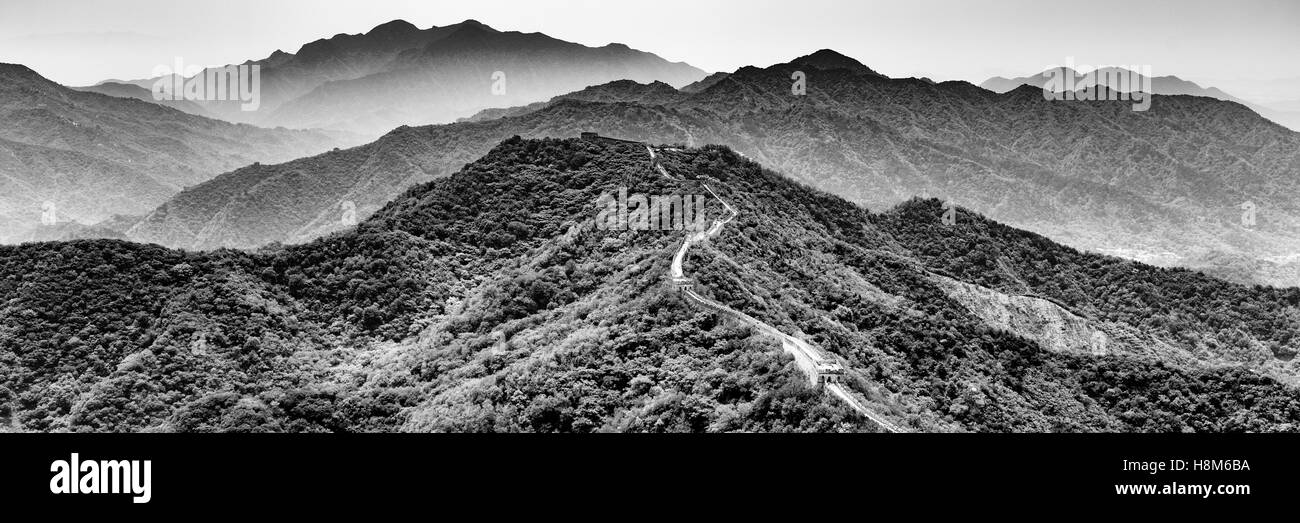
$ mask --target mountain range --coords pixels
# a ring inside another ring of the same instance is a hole
[[[1300,193],[1300,135],[1266,120],[1240,104],[1189,95],[1157,95],[1149,112],[1133,112],[1128,101],[1047,101],[1038,88],[1025,86],[1000,94],[966,83],[886,78],[840,54],[825,50],[786,63],[711,76],[708,85],[673,92],[668,85],[612,82],[525,107],[490,110],[450,125],[400,128],[363,147],[277,165],[249,167],[220,176],[165,203],[129,231],[132,239],[183,248],[252,247],[270,242],[301,242],[348,226],[341,218],[349,202],[363,219],[413,183],[446,176],[486,152],[490,144],[509,137],[575,136],[584,131],[660,143],[723,144],[805,183],[875,209],[887,208],[921,194],[941,198],[1017,227],[1036,232],[1075,247],[1165,265],[1193,266],[1241,282],[1297,285],[1300,275],[1292,255],[1300,246],[1300,210],[1292,195]],[[807,96],[793,96],[791,77],[797,70],[807,73]],[[1256,209],[1253,222],[1242,220],[1246,202]]]
[[[0,179],[0,242],[11,243],[25,240],[66,238],[67,227],[87,226],[120,215],[142,216],[187,186],[197,185],[224,171],[259,162],[280,162],[358,142],[356,138],[340,133],[259,128],[200,117],[150,102],[70,89],[57,84],[20,65],[0,64]]]
[[[1150,85],[1152,94],[1202,96],[1242,104],[1264,117],[1300,133],[1300,109],[1283,103],[1274,103],[1267,106],[1250,102],[1231,95],[1215,87],[1203,87],[1195,83],[1170,75],[1155,77],[1139,76],[1142,85]],[[1076,88],[1088,88],[1098,84],[1098,79],[1109,88],[1117,90],[1127,90],[1133,87],[1112,84],[1110,80],[1116,77],[1109,74],[1118,72],[1129,74],[1130,70],[1116,67],[1107,67],[1098,69],[1086,74],[1067,67],[1053,68],[1041,74],[1015,78],[993,77],[980,84],[983,88],[1002,93],[1024,85],[1041,88],[1048,83],[1048,79],[1054,75],[1063,79],[1072,74]]]
[[[423,29],[397,19],[362,34],[341,34],[306,44],[294,54],[278,51],[263,59],[246,61],[244,65],[260,65],[261,107],[254,111],[243,111],[238,101],[196,101],[203,109],[220,118],[267,127],[338,129],[376,137],[399,126],[450,122],[487,108],[522,105],[614,80],[659,81],[681,87],[706,77],[704,72],[684,63],[674,63],[619,43],[594,48],[553,38],[544,34],[499,31],[472,19],[448,26]],[[140,87],[151,88],[159,78],[131,81]]]
[[[356,227],[305,244],[244,251],[189,252],[108,239],[0,246],[0,425],[18,431],[506,431],[510,432],[873,431],[880,427],[810,387],[774,338],[686,298],[668,279],[672,257],[690,231],[607,230],[596,226],[601,194],[712,195],[703,211],[710,221],[732,211],[734,218],[715,238],[695,247],[684,263],[698,293],[817,346],[844,367],[844,390],[890,423],[911,431],[1295,431],[1300,425],[1300,393],[1293,387],[1300,336],[1300,290],[1236,285],[1186,270],[1160,268],[1072,249],[959,208],[950,222],[940,200],[917,198],[875,213],[761,167],[723,146],[690,148],[590,139],[507,139],[456,173],[408,189]]]
[[[237,103],[153,100],[151,78],[68,89],[16,64],[0,68],[0,432],[378,432],[1296,432],[1300,417],[1300,134],[1284,126],[1285,115],[1172,76],[1151,79],[1156,92],[1146,112],[1125,100],[1048,100],[1035,77],[966,82],[890,77],[828,48],[778,64],[711,74],[618,44],[593,48],[534,33],[503,32],[474,21],[423,30],[399,19],[360,34],[342,34],[260,59],[262,109],[245,113]],[[700,230],[655,220],[640,228],[604,219],[625,193],[649,202],[696,201]],[[789,354],[819,354],[818,372],[837,384],[809,386],[808,362]]]

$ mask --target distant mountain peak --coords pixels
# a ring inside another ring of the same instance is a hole
[[[420,31],[418,27],[411,23],[401,19],[397,19],[377,26],[367,33],[368,36],[402,34],[407,34]]]
[[[509,35],[513,33],[503,33],[474,19],[471,19],[443,28],[448,31],[447,36],[429,43],[425,51],[431,51],[443,46],[458,45],[482,45],[489,41],[496,41],[495,35]]]
[[[500,32],[495,29],[475,19],[468,19],[458,24],[455,24],[455,26],[462,29],[469,28],[484,30],[491,32]]]
[[[1015,96],[1043,97],[1043,88],[1040,86],[1036,86],[1029,84],[1021,84],[1003,94]]]
[[[265,67],[277,67],[294,59],[296,55],[277,49],[269,56],[261,60],[249,60],[243,63],[248,64],[259,64]]]
[[[830,49],[821,49],[809,55],[799,57],[790,62],[791,65],[806,65],[822,70],[845,69],[855,73],[883,77],[885,76],[871,69],[857,60]]]

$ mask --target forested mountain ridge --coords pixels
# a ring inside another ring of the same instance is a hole
[[[626,103],[606,103],[563,100],[549,104],[544,110],[511,118],[448,125],[398,128],[372,144],[274,165],[265,164],[246,167],[185,191],[147,215],[127,233],[131,240],[189,249],[252,248],[274,242],[300,243],[346,227],[345,207],[354,209],[359,220],[367,217],[413,185],[449,175],[491,150],[492,145],[515,135],[536,138],[551,136],[576,136],[586,131],[648,140],[678,133],[673,121],[661,118],[663,110]]]
[[[1077,251],[960,211],[953,226],[944,225],[938,201],[916,201],[880,215],[773,173],[721,146],[661,153],[672,179],[653,171],[644,146],[596,141],[510,138],[453,175],[412,187],[356,227],[302,245],[195,253],[109,240],[44,243],[0,248],[0,407],[0,420],[15,430],[594,431],[874,430],[870,424],[809,388],[777,343],[684,301],[666,281],[670,258],[684,237],[681,231],[609,231],[594,227],[601,193],[696,194],[704,181],[741,213],[718,238],[693,249],[686,263],[702,294],[811,341],[847,362],[846,384],[889,418],[916,431],[1292,431],[1300,419],[1300,391],[1283,383],[1293,372],[1300,291],[1244,287],[1180,270],[1160,269]],[[1012,295],[1040,294],[1082,318],[1084,329],[1112,334],[1104,353],[1042,348],[1039,334],[995,329],[938,279],[945,274],[966,285]],[[1189,356],[1175,361],[1144,350],[1152,340]],[[1042,282],[1046,270],[1072,275],[1074,282]],[[1236,311],[1196,296],[1220,296],[1240,304]],[[1125,309],[1150,308],[1151,322]],[[1274,361],[1260,361],[1260,345],[1271,349]],[[1239,333],[1228,333],[1224,321],[1241,322]]]
[[[72,224],[91,225],[116,215],[143,215],[187,186],[199,184],[224,171],[258,162],[278,162],[325,151],[350,141],[346,136],[316,132],[264,129],[200,117],[152,103],[69,89],[46,79],[23,65],[0,64],[0,159],[0,244],[50,237],[49,228]]]
[[[1300,246],[1300,209],[1292,196],[1300,193],[1300,135],[1263,119],[1240,104],[1192,96],[1155,96],[1150,111],[1134,112],[1129,101],[1047,101],[1039,90],[1025,86],[1000,95],[964,82],[931,83],[915,79],[888,79],[865,68],[845,65],[852,59],[825,51],[766,68],[746,67],[674,96],[652,86],[595,86],[542,104],[481,114],[471,121],[430,128],[399,129],[379,142],[417,133],[429,141],[400,158],[426,179],[448,174],[508,136],[574,136],[583,131],[663,143],[725,144],[800,181],[879,210],[919,195],[942,198],[1014,226],[1037,232],[1072,246],[1167,266],[1186,265],[1242,282],[1295,285],[1300,277],[1293,255]],[[240,210],[223,214],[242,223],[227,225],[211,221],[218,214],[178,201],[168,203],[168,215],[205,227],[180,227],[156,217],[136,231],[138,240],[201,248],[252,246],[271,241],[298,241],[332,230],[299,222],[289,235],[257,220],[265,213],[247,205],[223,180],[202,188],[206,201]],[[261,194],[267,205],[293,209],[297,216],[325,216],[338,212],[321,206],[302,208],[287,194]],[[398,186],[385,186],[386,193],[365,194],[368,202],[383,202],[401,192]],[[791,93],[795,72],[805,72],[806,96]],[[199,238],[183,230],[205,231],[234,241]],[[330,194],[332,206],[343,200],[344,190]],[[1247,221],[1243,205],[1254,210]]]

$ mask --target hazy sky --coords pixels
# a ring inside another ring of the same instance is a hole
[[[1300,99],[1300,42],[1300,0],[1204,0],[1051,2],[1043,0],[659,0],[635,2],[618,0],[363,0],[167,0],[0,0],[0,61],[24,63],[53,80],[72,85],[90,84],[107,78],[146,78],[154,67],[181,55],[187,64],[216,65],[264,57],[276,49],[294,52],[304,43],[336,34],[362,32],[399,17],[423,28],[473,18],[501,30],[537,31],[594,47],[617,41],[710,71],[730,71],[744,65],[768,66],[824,47],[838,50],[891,77],[928,76],[936,80],[963,79],[977,83],[992,75],[1019,76],[1034,73],[1070,57],[1086,65],[1150,64],[1154,75],[1173,74],[1230,91],[1271,87],[1273,94],[1253,93],[1256,97]]]

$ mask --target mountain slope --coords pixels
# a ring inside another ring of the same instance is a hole
[[[259,161],[281,161],[326,150],[338,143],[337,137],[315,132],[262,129],[198,117],[152,103],[69,89],[49,81],[24,66],[0,64],[0,171],[0,242],[23,241],[51,219],[92,224],[116,214],[143,214],[186,186],[200,183],[221,172]]]
[[[357,227],[298,247],[193,253],[107,240],[0,247],[0,292],[11,297],[0,309],[0,417],[19,430],[344,431],[790,431],[873,430],[875,426],[810,388],[775,341],[698,307],[675,292],[666,276],[686,230],[617,231],[595,227],[601,193],[699,194],[705,184],[739,213],[717,238],[694,247],[685,263],[699,293],[813,343],[846,365],[845,386],[893,423],[921,431],[1293,431],[1300,427],[1300,394],[1294,387],[1300,291],[1237,286],[1184,270],[1160,269],[1071,249],[960,210],[953,226],[944,225],[939,201],[913,201],[881,215],[793,182],[723,148],[659,150],[669,177],[655,171],[644,144],[511,138],[456,174],[413,187]],[[1003,305],[1010,322],[980,315],[974,294]],[[1108,340],[1096,346],[1075,339],[1099,332]],[[713,199],[704,208],[711,220],[724,209]]]
[[[409,133],[423,143],[400,146],[411,154],[390,159],[421,177],[447,175],[506,137],[574,136],[584,131],[664,143],[722,143],[809,184],[873,208],[886,208],[921,194],[945,198],[1009,224],[1044,234],[1076,247],[1162,264],[1199,266],[1239,258],[1248,262],[1206,269],[1242,281],[1296,286],[1298,281],[1285,262],[1300,246],[1300,209],[1292,196],[1300,192],[1300,136],[1262,119],[1241,105],[1191,96],[1156,96],[1149,112],[1132,112],[1130,101],[1049,102],[1030,86],[999,95],[963,82],[932,84],[916,79],[892,80],[839,67],[820,71],[804,65],[782,64],[764,69],[745,67],[696,92],[639,103],[642,90],[592,88],[539,105],[500,112],[511,117],[400,131],[378,141],[404,143]],[[201,188],[202,206],[178,199],[135,231],[141,240],[191,247],[247,246],[312,237],[333,229],[311,226],[306,218],[287,224],[262,218],[267,212],[245,201],[222,180]],[[349,199],[368,202],[361,216],[399,193],[400,187],[390,186],[387,192],[359,196],[338,190],[324,199],[329,206],[297,207],[295,195],[266,193],[256,197],[301,217],[337,216],[339,202]],[[234,225],[215,225],[211,237],[233,238],[226,244],[175,230],[201,231],[218,215],[209,209],[229,208]],[[808,96],[791,96],[791,73],[807,69]],[[1242,224],[1244,202],[1254,203],[1258,217],[1253,225]],[[370,175],[335,169],[335,175],[363,182]],[[284,174],[265,168],[259,176],[272,177]],[[185,226],[169,223],[175,215]]]

